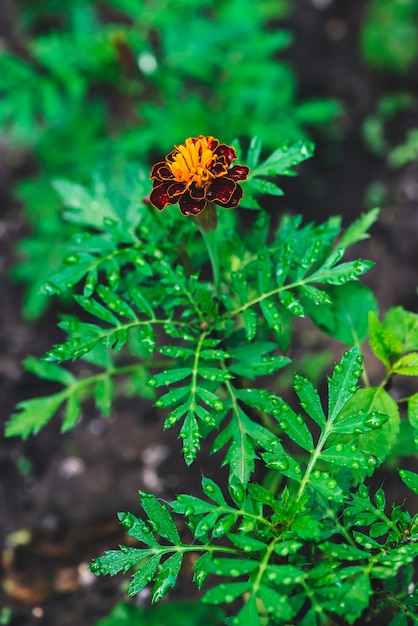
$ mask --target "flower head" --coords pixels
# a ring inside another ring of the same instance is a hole
[[[242,189],[236,182],[246,180],[249,173],[249,167],[242,165],[230,166],[237,158],[235,149],[225,144],[220,144],[218,140],[211,136],[200,136],[196,138],[188,138],[183,145],[177,146],[166,156],[165,160],[154,165],[150,177],[153,182],[153,187],[150,197],[151,204],[159,210],[163,210],[168,204],[179,204],[180,211],[186,216],[197,216],[204,210],[208,202],[213,203],[225,208],[235,208],[239,203],[243,195]]]

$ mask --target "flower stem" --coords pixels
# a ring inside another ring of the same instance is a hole
[[[196,225],[200,231],[207,247],[210,260],[212,266],[214,285],[215,296],[218,293],[220,284],[220,278],[219,263],[216,232],[217,222],[217,208],[215,204],[208,202],[206,207],[203,212],[193,218]]]
[[[202,236],[206,244],[212,268],[213,273],[214,291],[215,295],[219,292],[220,280],[220,276],[219,263],[217,242],[216,231],[208,233],[201,231]]]

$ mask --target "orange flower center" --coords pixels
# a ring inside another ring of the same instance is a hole
[[[215,175],[210,170],[218,158],[209,147],[214,138],[210,136],[208,137],[200,137],[197,139],[188,138],[185,143],[177,147],[177,152],[173,157],[173,161],[167,164],[173,175],[176,181],[190,185],[193,181],[196,186],[202,188],[207,186],[214,178],[227,172],[227,167],[224,172]]]

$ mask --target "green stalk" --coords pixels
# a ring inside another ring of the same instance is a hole
[[[219,292],[220,282],[220,277],[219,262],[216,231],[217,223],[217,208],[215,204],[209,202],[203,212],[197,216],[193,218],[196,225],[199,229],[205,242],[208,252],[212,268],[213,274],[214,291],[215,295]]]

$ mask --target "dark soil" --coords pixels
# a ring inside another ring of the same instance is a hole
[[[170,500],[177,492],[199,492],[201,474],[215,476],[217,461],[204,452],[189,472],[184,468],[175,431],[162,432],[162,416],[148,402],[128,400],[118,403],[111,419],[103,420],[88,406],[76,430],[61,436],[57,419],[30,440],[6,439],[0,440],[0,537],[3,554],[3,588],[0,592],[0,609],[10,607],[13,626],[53,625],[66,626],[92,626],[124,597],[120,579],[91,578],[85,568],[92,557],[124,540],[116,518],[117,511],[138,511],[137,489],[145,489]],[[379,97],[395,88],[418,94],[417,73],[394,84],[392,78],[364,67],[359,54],[358,37],[364,4],[363,0],[299,0],[290,22],[296,41],[289,55],[300,79],[300,97],[336,97],[346,108],[338,129],[343,140],[316,135],[317,157],[302,167],[299,176],[286,183],[285,209],[303,213],[307,220],[322,221],[332,214],[342,214],[347,224],[365,210],[366,189],[376,180],[387,186],[387,200],[379,222],[372,230],[373,238],[357,248],[358,255],[377,262],[365,280],[376,293],[382,312],[398,304],[418,313],[417,284],[418,250],[418,163],[396,171],[369,152],[361,137],[361,123],[374,108]],[[19,168],[7,165],[0,155],[0,251],[0,389],[3,422],[21,400],[51,392],[50,385],[25,373],[20,362],[29,354],[41,356],[57,338],[54,311],[50,311],[40,322],[29,327],[20,317],[22,291],[7,278],[13,262],[14,245],[24,231],[19,207],[13,198],[13,183],[25,173],[25,164]],[[403,113],[391,123],[390,138],[394,145],[403,141],[406,126],[418,126],[418,114]],[[175,597],[190,597],[187,574]],[[398,504],[403,494],[396,494]]]

